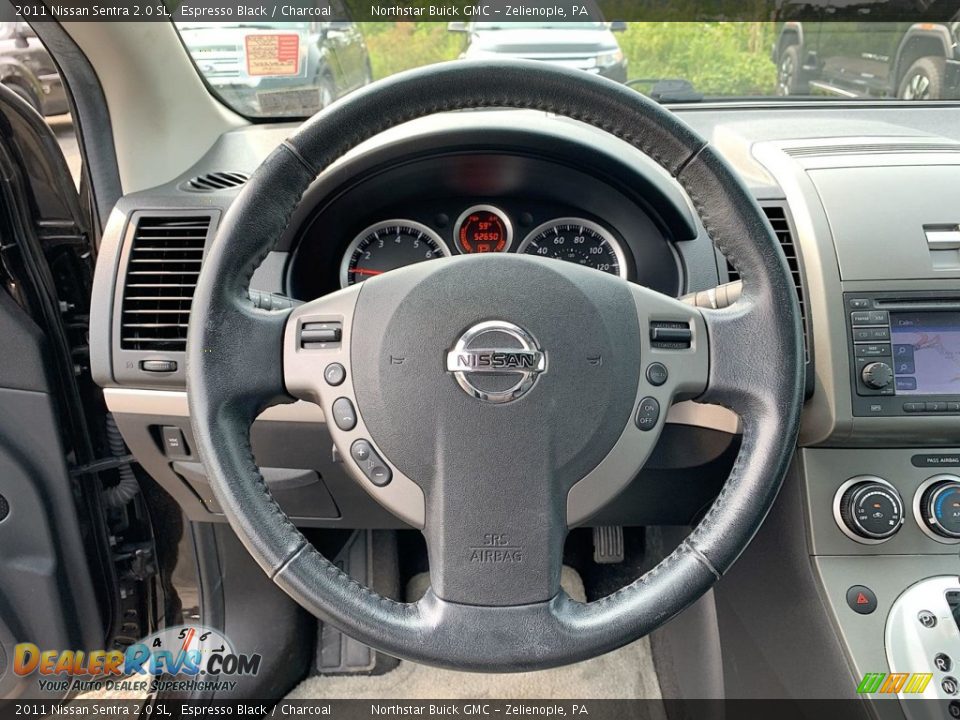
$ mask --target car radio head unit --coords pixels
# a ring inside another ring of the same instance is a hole
[[[960,295],[945,295],[934,293],[875,292],[871,293],[844,293],[851,355],[853,415],[858,416],[926,415],[960,414]]]

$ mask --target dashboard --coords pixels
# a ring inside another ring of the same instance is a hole
[[[332,197],[318,204],[298,231],[288,277],[289,292],[298,299],[310,299],[406,265],[451,256],[490,253],[520,253],[577,263],[677,296],[683,289],[682,265],[665,226],[645,201],[620,183],[550,157],[515,152],[477,153],[442,153],[378,169],[353,180]]]
[[[806,323],[811,394],[805,406],[795,462],[770,519],[718,595],[717,611],[734,616],[739,638],[725,638],[724,651],[766,659],[730,681],[733,691],[750,697],[758,687],[785,687],[802,647],[831,648],[860,675],[885,667],[932,674],[928,696],[954,697],[957,682],[933,664],[934,650],[960,660],[960,632],[952,618],[960,524],[960,331],[960,215],[955,188],[960,187],[960,129],[955,107],[832,103],[731,108],[701,105],[676,111],[725,156],[768,216],[794,277]],[[312,299],[412,263],[486,252],[527,252],[589,265],[669,295],[703,294],[735,276],[674,182],[650,161],[609,136],[564,119],[534,113],[489,111],[438,116],[390,132],[327,169],[307,192],[287,231],[251,278],[252,289],[279,298]],[[164,222],[177,233],[194,232],[198,255],[212,242],[237,190],[200,195],[181,190],[192,176],[218,170],[253,171],[292,128],[272,125],[228,132],[190,172],[160,187],[125,196],[114,209],[100,248],[91,314],[91,368],[133,455],[192,521],[224,521],[195,454],[185,393],[183,339],[129,336],[124,311],[145,300],[130,296],[128,270],[147,223]],[[636,480],[591,525],[689,525],[713,502],[737,455],[739,425],[725,409],[686,402],[670,407],[664,432],[651,459]],[[348,478],[334,456],[320,409],[302,402],[268,409],[253,426],[252,445],[272,493],[298,526],[389,529],[399,524]],[[823,663],[823,653],[809,660],[810,682],[825,695],[851,693],[846,662]],[[792,623],[783,623],[782,605],[769,602],[773,587],[790,587]],[[920,611],[937,632],[915,633]]]

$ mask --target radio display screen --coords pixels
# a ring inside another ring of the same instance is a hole
[[[891,338],[896,395],[960,395],[960,312],[934,311],[930,312],[890,312]]]

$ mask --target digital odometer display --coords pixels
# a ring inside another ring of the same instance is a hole
[[[492,206],[482,205],[470,208],[461,215],[455,227],[455,239],[459,252],[467,254],[497,252],[504,252],[509,249],[512,239],[512,227],[508,218],[502,211]]]
[[[449,250],[437,233],[420,223],[406,220],[388,220],[369,227],[358,235],[347,248],[341,266],[340,279],[343,288],[395,269],[423,261],[451,255]]]
[[[609,231],[594,222],[579,218],[562,218],[543,224],[531,231],[518,248],[517,252],[542,257],[558,259],[589,267],[627,279],[627,269],[623,250],[619,243]]]

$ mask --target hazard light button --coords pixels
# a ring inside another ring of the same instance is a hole
[[[846,599],[849,607],[857,613],[867,615],[875,611],[877,607],[877,600],[876,596],[872,590],[865,586],[859,585],[854,585],[849,588],[846,595]]]

